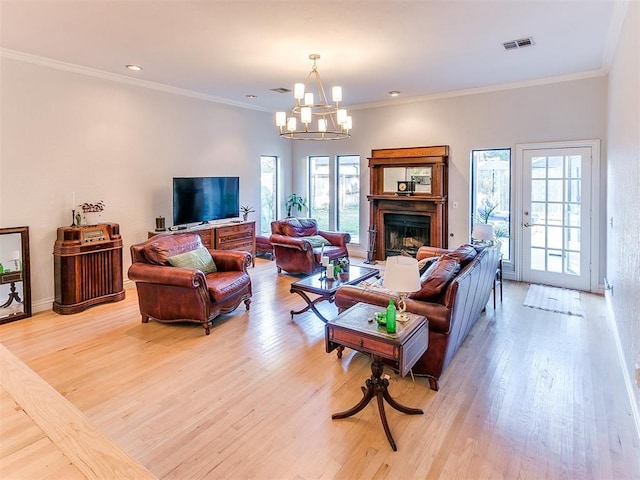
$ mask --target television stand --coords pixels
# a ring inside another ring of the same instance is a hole
[[[246,251],[250,253],[252,257],[252,266],[255,267],[256,247],[255,221],[242,222],[234,221],[226,223],[199,225],[187,230],[190,232],[197,232],[200,236],[203,244],[207,249],[226,250],[233,250]],[[148,239],[156,235],[166,233],[171,234],[182,233],[186,230],[171,230],[168,232],[162,232],[148,231]]]

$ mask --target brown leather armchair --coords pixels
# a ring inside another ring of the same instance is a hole
[[[270,239],[275,257],[277,268],[279,273],[284,270],[290,273],[299,273],[310,274],[321,267],[321,242],[325,243],[323,253],[331,260],[348,257],[347,245],[351,239],[350,234],[343,232],[333,232],[319,230],[316,219],[307,218],[296,218],[292,217],[271,222],[272,233]]]
[[[168,259],[175,255],[195,250],[203,246],[199,235],[194,233],[157,235],[144,242],[131,246],[132,264],[128,272],[128,278],[136,283],[140,311],[143,323],[147,323],[150,318],[163,322],[194,322],[203,324],[206,335],[210,335],[210,329],[213,319],[221,314],[234,311],[243,301],[249,311],[252,293],[251,280],[246,270],[251,262],[251,255],[246,252],[227,250],[209,250],[218,271],[206,274],[197,269],[183,268],[171,266]]]

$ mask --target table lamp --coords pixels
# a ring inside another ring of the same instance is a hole
[[[476,243],[485,243],[492,244],[495,239],[494,228],[492,224],[476,223],[478,224],[474,224],[472,232],[471,237],[477,241]]]
[[[20,263],[20,250],[16,250],[12,252],[11,256],[11,260],[15,261],[14,262],[14,271],[19,271],[21,270]]]
[[[406,294],[417,291],[421,288],[419,270],[417,261],[414,257],[400,256],[393,256],[387,257],[386,262],[383,284],[384,288],[398,292],[400,297],[397,304],[397,320],[402,322],[407,320],[405,313],[406,307]]]

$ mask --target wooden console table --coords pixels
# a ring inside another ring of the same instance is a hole
[[[220,224],[209,224],[181,230],[161,232],[152,231],[148,232],[148,238],[163,233],[175,234],[182,233],[196,233],[200,235],[203,244],[207,249],[226,250],[233,250],[246,251],[250,253],[252,257],[252,266],[255,267],[256,247],[255,222],[250,220],[249,222],[235,222]]]
[[[428,323],[425,317],[408,313],[409,320],[405,322],[398,322],[396,333],[390,334],[374,320],[376,312],[382,311],[383,307],[362,303],[358,303],[327,323],[325,329],[326,351],[330,352],[337,348],[339,359],[345,346],[364,353],[372,354],[372,376],[366,380],[366,386],[362,388],[364,396],[356,405],[345,411],[331,415],[333,419],[345,418],[360,412],[375,397],[377,401],[380,417],[388,440],[393,450],[398,450],[389,428],[384,408],[384,399],[394,409],[407,414],[424,414],[421,409],[407,407],[399,403],[391,397],[388,391],[388,377],[382,376],[384,365],[381,359],[388,359],[395,363],[401,375],[405,376],[428,348]]]

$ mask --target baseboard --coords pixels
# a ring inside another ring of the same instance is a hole
[[[627,392],[631,406],[633,419],[635,424],[638,440],[640,440],[640,413],[638,409],[638,403],[635,397],[633,381],[629,373],[631,370],[628,366],[624,355],[620,338],[611,301],[611,289],[605,289],[604,293],[605,295],[607,311],[607,318],[613,331],[619,360],[623,371],[623,375]]]
[[[36,301],[32,301],[32,312],[33,314],[52,310],[53,308],[54,297],[48,297],[50,298],[41,299]],[[135,284],[130,280],[126,278],[123,282],[123,288],[126,290],[128,286]]]

